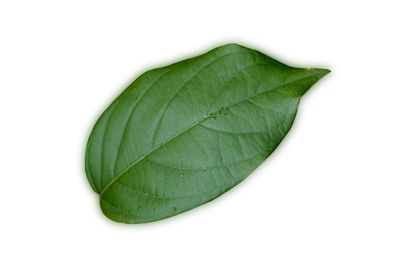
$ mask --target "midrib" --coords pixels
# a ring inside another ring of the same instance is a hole
[[[147,153],[140,157],[140,158],[130,165],[125,169],[118,175],[110,180],[110,181],[103,189],[99,194],[101,197],[103,193],[119,178],[137,164],[155,151],[159,149],[184,133],[195,127],[195,126],[211,117],[213,113],[217,112],[220,109],[216,109],[208,114],[209,115],[204,115],[199,121],[195,122],[177,134],[158,146],[152,149]],[[312,75],[308,76],[289,82],[288,82],[271,89],[258,94],[256,94],[248,98],[244,99],[226,107],[226,108],[230,108],[232,107],[240,104],[251,99],[264,94],[273,92],[283,87],[312,77],[317,75]]]

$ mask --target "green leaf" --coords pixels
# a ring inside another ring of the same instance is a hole
[[[116,98],[101,116],[93,128],[86,149],[86,173],[93,190],[99,194],[101,209],[106,216],[115,221],[129,223],[143,223],[163,219],[184,212],[218,197],[244,179],[272,153],[290,129],[294,119],[300,98],[312,85],[330,71],[325,69],[292,68],[257,51],[234,44],[229,44],[214,49],[202,55],[144,73]]]

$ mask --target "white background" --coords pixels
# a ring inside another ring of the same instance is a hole
[[[0,266],[9,266],[330,266],[400,266],[400,127],[399,38],[400,10],[395,1],[205,1],[52,1],[2,1],[0,6]],[[260,50],[291,65],[309,67],[327,67],[333,71],[304,96],[294,128],[275,153],[239,186],[212,202],[179,216],[155,223],[140,225],[127,225],[115,223],[103,216],[99,208],[97,195],[92,192],[84,174],[83,159],[85,144],[92,126],[98,116],[119,92],[144,70],[202,53],[220,44],[237,42]]]

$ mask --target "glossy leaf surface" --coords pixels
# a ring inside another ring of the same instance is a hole
[[[330,71],[323,69],[307,69],[290,67],[254,50],[234,44],[219,47],[199,56],[144,73],[122,92],[103,113],[92,130],[86,149],[86,173],[93,190],[99,194],[101,209],[106,216],[115,221],[129,223],[142,223],[163,219],[191,209],[215,198],[239,183],[267,158],[283,139],[292,125],[300,99],[308,89]]]

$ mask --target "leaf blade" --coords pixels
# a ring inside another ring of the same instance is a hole
[[[117,98],[99,120],[100,122],[94,129],[88,143],[86,165],[89,180],[94,190],[100,194],[100,203],[104,214],[113,220],[130,223],[148,222],[169,217],[188,210],[211,200],[228,190],[241,181],[270,155],[286,134],[293,122],[300,98],[314,83],[327,74],[328,70],[292,68],[256,51],[238,45],[227,45],[215,49],[201,56],[148,72],[140,77]],[[99,153],[99,143],[106,144],[106,149],[101,149],[102,161],[101,174],[91,166],[99,166],[95,153]],[[114,120],[107,136],[107,122],[112,116],[114,111]],[[133,107],[135,93],[141,96]],[[102,142],[91,139],[100,139],[103,130]],[[97,160],[97,165],[90,162]]]

